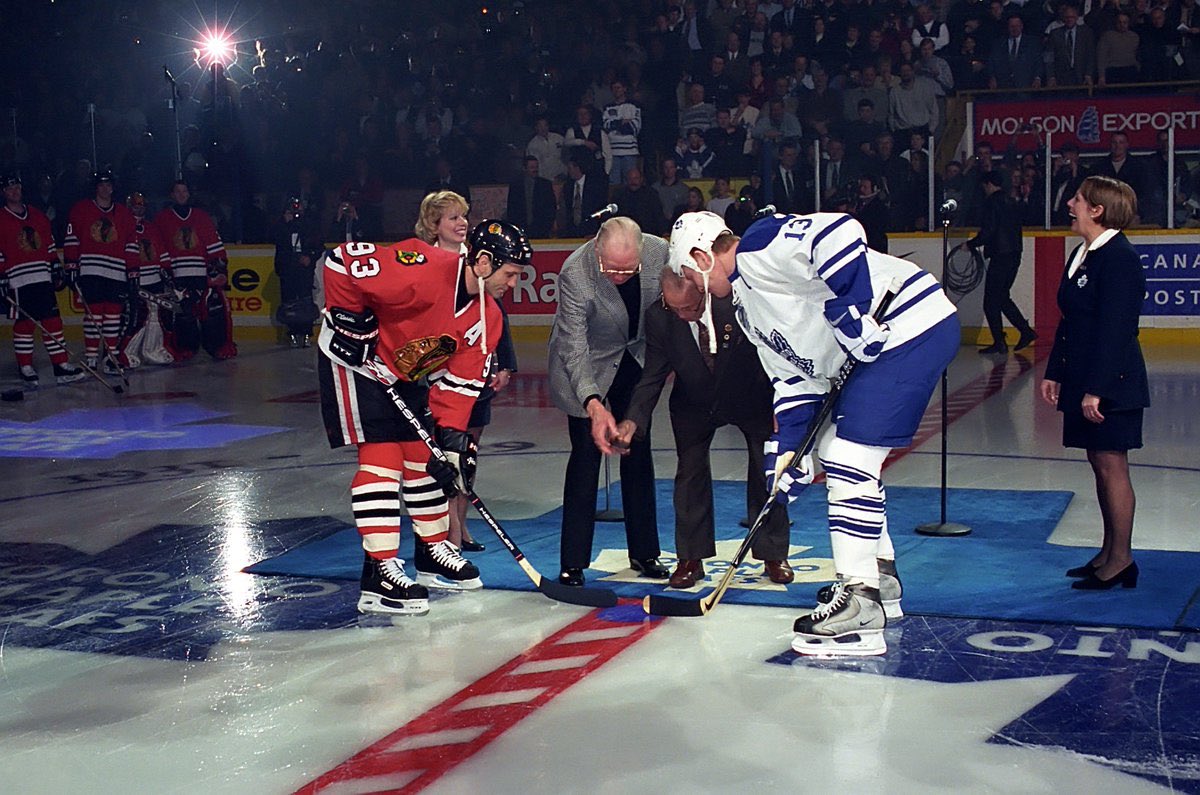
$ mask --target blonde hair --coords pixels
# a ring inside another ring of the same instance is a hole
[[[469,212],[469,205],[465,198],[453,191],[441,190],[426,195],[421,203],[417,221],[414,228],[415,236],[429,244],[437,244],[437,226],[450,209],[459,208],[464,216]]]
[[[1096,175],[1087,177],[1080,186],[1079,193],[1091,206],[1099,206],[1103,208],[1096,222],[1104,228],[1123,229],[1132,224],[1137,214],[1137,197],[1131,185],[1112,177]]]

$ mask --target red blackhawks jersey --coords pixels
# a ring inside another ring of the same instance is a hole
[[[152,287],[161,283],[161,270],[170,268],[170,262],[165,242],[157,226],[150,220],[135,220],[133,233],[126,247],[126,267],[131,277],[136,276],[141,287]]]
[[[153,222],[162,235],[170,262],[171,271],[174,278],[207,278],[207,263],[211,260],[226,260],[224,245],[210,216],[201,209],[189,207],[181,218],[171,206],[159,212]]]
[[[6,206],[0,209],[0,272],[14,289],[40,282],[51,282],[51,265],[57,261],[57,255],[49,219],[43,212],[27,204],[22,214],[14,212]]]
[[[503,318],[498,304],[487,295],[468,296],[463,278],[464,261],[458,254],[435,247],[418,239],[410,239],[382,248],[369,243],[350,242],[336,247],[326,257],[324,280],[327,308],[338,307],[358,312],[370,307],[379,321],[379,338],[375,353],[399,380],[416,381],[427,375],[430,386],[429,407],[438,425],[465,431],[475,402],[485,384],[493,352],[484,349],[484,338],[492,347],[502,334]]]
[[[114,201],[107,209],[101,207],[92,199],[85,199],[76,203],[70,212],[64,245],[64,252],[67,263],[78,263],[80,276],[95,276],[123,282],[127,280],[125,249],[133,234],[134,218],[128,208]]]

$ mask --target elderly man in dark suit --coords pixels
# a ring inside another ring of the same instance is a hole
[[[1061,11],[1063,26],[1054,30],[1049,37],[1049,46],[1053,56],[1048,60],[1047,73],[1049,87],[1091,85],[1096,69],[1096,42],[1092,31],[1079,23],[1079,12],[1075,6],[1065,3]]]
[[[533,238],[545,238],[550,236],[553,227],[556,206],[552,183],[539,175],[539,162],[536,157],[527,156],[524,161],[524,169],[522,177],[509,184],[505,219],[521,227]]]
[[[717,429],[729,423],[738,427],[747,443],[746,503],[749,516],[757,516],[767,496],[762,447],[772,432],[772,387],[759,362],[754,345],[745,336],[735,318],[731,297],[712,299],[713,322],[718,335],[716,355],[710,352],[707,328],[700,320],[705,302],[697,287],[666,269],[662,274],[662,301],[646,311],[646,365],[632,398],[627,416],[618,426],[622,443],[628,446],[643,435],[669,375],[676,374],[670,400],[670,416],[679,461],[674,483],[675,535],[678,563],[669,581],[672,588],[689,588],[705,577],[702,559],[716,555],[710,447]],[[764,563],[764,573],[774,583],[787,584],[795,578],[787,559],[789,541],[787,511],[779,505],[771,513],[751,552]]]
[[[988,63],[988,67],[992,76],[989,83],[989,88],[1039,88],[1042,82],[1041,75],[1043,69],[1042,50],[1039,36],[1027,34],[1024,30],[1024,23],[1019,15],[1013,14],[1007,18],[1007,36],[998,39],[993,45]]]
[[[568,180],[564,184],[562,190],[563,218],[560,224],[560,236],[569,237],[587,237],[595,234],[599,226],[599,221],[590,217],[597,211],[606,205],[608,196],[608,185],[602,173],[588,173],[589,164],[577,155],[568,162],[567,169]]]
[[[618,422],[626,417],[630,399],[642,372],[645,353],[645,313],[657,300],[659,276],[666,263],[668,244],[661,238],[643,233],[632,219],[617,216],[604,222],[596,236],[570,255],[560,270],[558,306],[549,343],[548,379],[552,402],[567,414],[571,450],[564,481],[560,583],[581,587],[591,558],[601,454],[613,452]],[[649,434],[633,444],[620,463],[622,501],[631,568],[647,577],[665,579],[670,572],[657,559],[661,551],[658,538],[654,476]]]

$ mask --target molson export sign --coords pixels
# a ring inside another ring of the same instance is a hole
[[[1078,145],[1082,151],[1107,152],[1112,133],[1122,132],[1128,135],[1131,148],[1137,150],[1154,150],[1158,132],[1174,127],[1176,149],[1200,149],[1200,97],[1193,95],[1172,95],[1156,97],[1132,96],[1070,99],[1058,98],[1017,102],[976,100],[974,107],[974,134],[976,143],[987,142],[999,153],[1007,148],[1014,135],[1027,135],[1031,130],[1051,133],[1054,149],[1069,141]]]

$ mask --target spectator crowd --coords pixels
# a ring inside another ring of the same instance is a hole
[[[1200,20],[1195,0],[929,0],[649,0],[454,2],[269,2],[248,22],[227,15],[239,51],[236,62],[212,68],[185,51],[205,28],[164,0],[118,0],[104,4],[18,4],[6,11],[0,37],[15,64],[0,81],[10,117],[0,133],[0,166],[23,175],[28,200],[48,213],[61,240],[68,207],[92,193],[91,173],[111,167],[121,195],[137,192],[164,201],[176,174],[176,119],[182,176],[229,242],[270,242],[282,208],[296,200],[326,238],[385,240],[383,202],[388,189],[452,189],[470,200],[470,185],[508,184],[507,216],[537,237],[591,235],[599,223],[591,215],[613,200],[647,232],[664,233],[681,211],[706,207],[724,214],[736,228],[769,202],[782,211],[849,210],[870,219],[875,234],[925,228],[931,145],[947,127],[947,100],[959,92],[998,88],[1019,92],[1045,87],[1116,91],[1124,84],[1200,77]],[[1114,135],[1108,157],[1084,158],[1067,146],[1047,165],[1033,136],[1023,136],[1003,152],[980,146],[971,158],[936,169],[936,199],[957,198],[960,224],[977,224],[983,174],[1000,167],[1027,223],[1042,224],[1046,168],[1051,168],[1053,219],[1061,224],[1070,190],[1088,173],[1119,173],[1144,199],[1143,223],[1166,224],[1165,143],[1153,154],[1126,157],[1128,141]],[[1176,170],[1178,221],[1187,222],[1200,204],[1200,181],[1182,159]],[[163,62],[177,81],[173,111]]]

